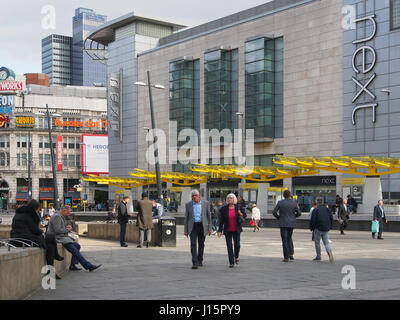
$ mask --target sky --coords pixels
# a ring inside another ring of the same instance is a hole
[[[207,22],[271,1],[272,0],[232,0],[228,1],[216,0],[148,0],[144,1],[124,0],[21,0],[17,1],[7,1],[7,5],[1,5],[0,40],[1,44],[0,55],[0,66],[5,66],[13,70],[16,74],[41,73],[41,39],[53,33],[72,36],[72,19],[75,9],[79,7],[94,9],[96,13],[106,15],[108,21],[112,20],[133,11],[137,15],[176,23],[192,27]]]

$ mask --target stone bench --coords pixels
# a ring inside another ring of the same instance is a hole
[[[46,267],[45,250],[40,248],[22,248],[12,249],[9,251],[4,247],[0,247],[0,300],[23,299],[42,286],[42,280],[45,275],[41,273],[43,265]],[[58,243],[58,250],[60,255],[64,257],[64,261],[55,261],[54,265],[56,270],[56,273],[61,275],[69,266],[71,261],[71,254]]]

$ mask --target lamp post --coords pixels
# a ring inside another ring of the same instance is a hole
[[[54,198],[54,202],[55,210],[59,210],[59,200],[57,183],[56,172],[55,163],[55,159],[52,141],[52,132],[51,125],[50,116],[53,117],[62,116],[60,115],[55,113],[51,115],[50,115],[48,107],[48,104],[46,104],[46,113],[48,123],[49,143],[51,157],[52,167],[53,178]],[[38,112],[37,115],[46,115],[42,113]]]
[[[141,86],[145,86],[149,88],[149,97],[150,105],[151,117],[152,129],[155,130],[156,128],[155,122],[154,111],[152,96],[152,87],[156,88],[157,89],[165,89],[165,87],[161,85],[152,85],[150,79],[150,73],[148,70],[147,73],[148,82],[147,84],[143,82],[135,82],[135,85]],[[155,161],[156,176],[157,184],[157,202],[161,204],[162,194],[162,188],[160,174],[160,169],[158,153],[158,147],[157,142],[158,138],[155,136],[153,141],[154,143],[155,149],[154,153]]]
[[[244,165],[246,164],[245,151],[245,136],[244,119],[244,113],[242,112],[236,112],[236,115],[239,117],[241,117],[242,137],[242,156],[244,159]],[[244,197],[244,193],[243,188],[242,186],[241,188],[241,196]],[[244,182],[245,184],[245,179],[242,179],[241,181],[241,185],[243,186]]]
[[[147,132],[147,136],[149,134],[150,128],[148,127],[143,127],[143,129]],[[150,186],[151,185],[147,184],[147,191],[149,197],[150,194]],[[147,162],[147,170],[149,173],[150,169],[150,165],[148,160]],[[149,143],[147,140],[147,150],[149,150]]]

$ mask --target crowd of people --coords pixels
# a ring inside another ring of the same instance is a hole
[[[232,193],[228,194],[224,204],[222,200],[212,202],[211,207],[208,201],[200,199],[200,194],[198,190],[193,190],[191,195],[193,199],[185,204],[184,223],[184,235],[190,239],[190,248],[192,259],[192,270],[203,266],[203,260],[206,236],[215,235],[219,237],[225,236],[229,265],[230,269],[239,264],[240,240],[243,229],[242,225],[246,221],[247,215],[246,201]],[[15,246],[22,246],[20,239],[30,240],[33,245],[46,249],[46,261],[48,265],[54,266],[54,260],[62,261],[64,258],[59,254],[57,244],[61,243],[64,248],[72,254],[72,259],[69,267],[71,271],[79,271],[78,262],[86,270],[93,271],[102,266],[93,264],[85,259],[80,252],[81,247],[77,241],[75,217],[68,205],[63,205],[60,210],[50,214],[41,211],[39,202],[31,199],[28,204],[17,209],[12,222],[11,239],[11,244]],[[316,254],[315,261],[321,261],[321,248],[320,243],[322,239],[330,262],[334,261],[329,233],[332,228],[335,214],[340,225],[340,233],[344,236],[344,231],[348,225],[350,214],[355,212],[357,205],[350,196],[346,199],[341,199],[338,195],[334,212],[330,210],[328,204],[324,203],[322,197],[317,198],[310,211],[309,227],[312,233]],[[285,190],[283,194],[284,199],[278,202],[272,212],[273,216],[279,221],[283,252],[283,262],[288,262],[294,260],[293,232],[296,225],[296,219],[302,215],[298,203],[294,200],[289,190]],[[149,199],[147,193],[143,191],[141,199],[135,204],[135,209],[138,213],[136,223],[139,230],[139,241],[138,248],[149,247],[151,240],[151,231],[154,227],[152,219],[159,218],[165,215],[164,208],[155,201]],[[126,228],[130,218],[134,216],[128,209],[129,197],[124,197],[117,207],[113,207],[107,219],[116,220],[120,225],[120,247],[128,247],[126,240]],[[372,238],[378,235],[377,239],[383,239],[382,235],[384,224],[388,223],[382,201],[380,199],[373,212],[373,219]],[[251,219],[255,232],[260,230],[261,213],[255,202],[251,207]],[[56,279],[62,279],[57,274]]]

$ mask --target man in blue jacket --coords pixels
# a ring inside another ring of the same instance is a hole
[[[280,200],[277,204],[272,213],[279,221],[280,228],[283,248],[284,258],[283,262],[289,262],[289,259],[294,261],[294,248],[292,238],[293,230],[296,225],[296,218],[301,216],[301,213],[297,203],[291,198],[291,194],[289,190],[285,190],[283,195],[285,200]]]
[[[334,261],[332,251],[330,246],[329,241],[328,233],[332,227],[333,217],[330,211],[327,207],[323,205],[323,200],[320,196],[316,200],[319,206],[315,209],[313,211],[312,217],[310,221],[310,229],[314,234],[314,238],[316,253],[317,255],[314,261],[321,261],[321,250],[320,243],[321,237],[328,255],[331,263]]]

